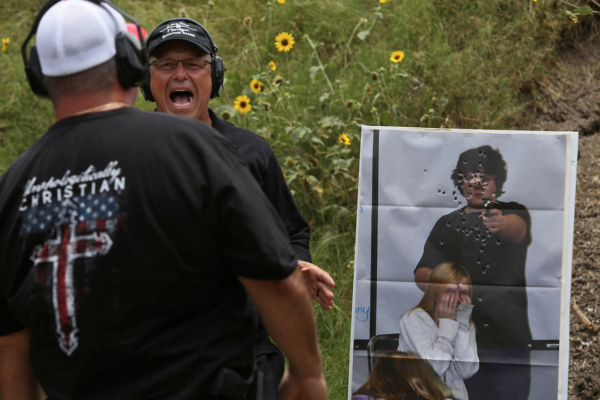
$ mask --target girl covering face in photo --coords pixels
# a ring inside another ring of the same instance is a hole
[[[400,317],[400,327],[399,350],[416,353],[420,357],[427,360],[446,385],[451,389],[456,399],[465,400],[469,398],[463,380],[472,377],[479,369],[476,339],[476,329],[470,317],[473,309],[471,298],[471,279],[467,271],[461,266],[453,262],[445,262],[434,268],[423,296],[418,305]]]

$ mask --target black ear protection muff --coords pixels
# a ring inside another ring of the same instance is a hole
[[[148,35],[148,39],[152,36],[155,30],[166,22],[173,21],[183,21],[192,22],[194,26],[198,26],[202,29],[209,41],[211,48],[211,64],[210,62],[211,70],[212,88],[210,98],[212,99],[218,97],[223,89],[224,75],[224,64],[222,58],[216,55],[218,48],[214,42],[209,32],[200,24],[192,19],[184,18],[174,18],[162,22]],[[141,85],[141,91],[146,101],[156,102],[151,92],[150,79],[149,79],[145,84]]]
[[[132,35],[126,32],[120,32],[115,38],[117,76],[122,86],[128,88],[142,85],[148,81],[148,55],[146,47],[144,44],[140,26],[137,20],[117,7],[109,0],[87,0],[98,5],[105,3],[124,17],[133,22],[136,26],[140,39],[139,41]],[[31,47],[29,60],[27,57],[27,46],[34,34],[36,34],[39,24],[44,14],[54,5],[61,0],[48,0],[42,7],[35,20],[31,30],[22,46],[21,50],[28,82],[32,90],[36,95],[48,97],[48,92],[44,82],[45,78],[42,72],[41,66],[36,46]]]

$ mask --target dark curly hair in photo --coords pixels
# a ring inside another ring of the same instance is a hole
[[[451,392],[443,383],[429,364],[418,356],[407,352],[388,350],[378,355],[378,360],[366,383],[353,394],[353,399],[368,397],[373,399],[396,400],[444,400],[452,397]]]
[[[490,175],[494,176],[496,187],[496,197],[500,197],[504,193],[502,189],[507,177],[507,165],[499,151],[488,145],[467,150],[461,153],[457,161],[456,167],[453,171],[451,177],[455,186],[462,192],[461,186],[463,181],[463,176],[469,173],[481,172]]]

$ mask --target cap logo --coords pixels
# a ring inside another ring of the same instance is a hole
[[[198,31],[189,25],[183,22],[174,22],[169,24],[166,28],[160,31],[161,33],[166,32],[162,35],[162,39],[175,34],[186,35],[190,36],[195,37],[195,35],[189,31]]]

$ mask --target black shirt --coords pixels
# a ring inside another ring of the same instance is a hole
[[[192,119],[149,113],[127,108],[67,118],[55,124],[0,177],[0,336],[28,327],[32,329],[31,352],[33,369],[50,399],[192,399],[207,394],[217,370],[224,365],[248,377],[253,367],[253,347],[257,326],[257,312],[236,276],[254,279],[283,279],[296,269],[296,261],[284,227],[234,147],[214,130]]]
[[[295,202],[273,151],[267,142],[260,136],[248,130],[237,127],[218,117],[210,108],[208,112],[214,128],[218,131],[236,147],[248,165],[252,175],[261,187],[263,191],[280,216],[286,227],[292,247],[298,258],[304,261],[311,262],[311,257],[309,249],[310,239],[310,228],[300,212]]]
[[[474,306],[472,317],[477,329],[477,344],[480,349],[506,347],[528,344],[532,338],[528,321],[525,267],[528,247],[531,241],[531,218],[525,206],[515,202],[497,202],[497,208],[501,210],[503,215],[516,214],[525,221],[527,228],[527,235],[522,243],[516,244],[500,239],[497,234],[487,231],[478,212],[465,213],[464,208],[441,217],[434,226],[425,244],[423,255],[416,268],[426,267],[432,269],[442,263],[452,261],[464,266],[470,274],[473,286],[473,302]]]

